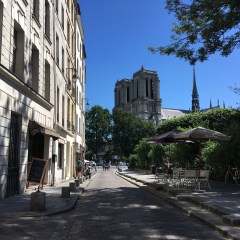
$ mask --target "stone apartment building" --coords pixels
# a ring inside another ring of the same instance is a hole
[[[48,160],[45,183],[53,184],[62,180],[72,178],[75,172],[74,165],[76,158],[76,153],[74,149],[76,138],[75,132],[76,120],[75,116],[76,88],[75,60],[76,56],[75,49],[75,9],[77,5],[77,1],[51,0],[21,0],[17,1],[3,0],[0,5],[0,123],[0,199],[13,194],[20,194],[25,191],[27,182],[28,164],[33,157]],[[83,134],[81,142],[85,142]]]
[[[115,97],[115,108],[122,109],[126,111],[130,112],[137,116],[140,119],[144,121],[149,121],[150,119],[154,119],[154,124],[156,125],[161,122],[161,104],[162,100],[160,98],[160,81],[158,75],[156,71],[147,70],[143,67],[138,71],[133,74],[133,79],[122,79],[120,82],[119,79],[115,85],[114,93]]]
[[[81,18],[81,16],[80,7],[78,3],[76,8],[75,25],[75,30],[76,42],[75,47],[76,53],[75,60],[77,80],[76,83],[76,111],[75,118],[76,128],[75,147],[76,159],[84,161],[85,155],[86,144],[85,143],[85,91],[85,76],[86,71],[85,60],[86,56],[85,47],[83,41],[85,37],[84,38],[84,33]]]

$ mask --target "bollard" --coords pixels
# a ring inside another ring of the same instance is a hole
[[[64,198],[69,198],[70,196],[70,187],[62,187],[62,193],[61,197]]]
[[[45,192],[42,192],[38,191],[40,192],[35,192],[31,193],[30,212],[31,211],[40,211],[45,210],[45,202],[46,196]]]
[[[83,177],[82,176],[79,180],[81,185],[83,182]]]
[[[75,182],[71,182],[70,184],[69,182],[70,191],[76,191],[76,183]]]
[[[80,179],[77,179],[75,180],[76,186],[77,187],[81,186],[80,185]]]

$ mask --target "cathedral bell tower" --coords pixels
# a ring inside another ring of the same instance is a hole
[[[192,111],[195,112],[200,110],[199,101],[199,97],[196,84],[195,69],[195,67],[193,67],[193,83],[192,98]]]

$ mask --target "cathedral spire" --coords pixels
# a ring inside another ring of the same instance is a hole
[[[210,98],[210,109],[212,109],[212,105],[211,100]]]
[[[223,100],[223,108],[225,108],[225,102]]]
[[[192,111],[198,111],[200,110],[199,101],[199,97],[197,89],[196,81],[195,72],[195,65],[193,68],[193,83],[192,98]]]

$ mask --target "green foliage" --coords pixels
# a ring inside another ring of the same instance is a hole
[[[131,154],[129,158],[131,167],[135,167],[136,166],[138,161],[138,157],[137,154]]]
[[[110,143],[108,147],[109,147],[109,150],[104,154],[103,158],[105,161],[109,161],[108,162],[112,160],[112,156],[117,155],[117,154],[113,149],[112,145]]]
[[[180,127],[185,129],[188,128],[192,128],[199,127],[199,126],[214,130],[221,132],[223,132],[225,128],[225,126],[229,126],[232,121],[240,119],[240,112],[238,109],[226,108],[216,108],[205,112],[198,112],[189,114],[181,117],[170,119],[165,121],[161,124],[158,125],[157,130],[158,135],[159,135],[172,130]]]
[[[161,124],[159,124],[157,129],[158,135],[169,131],[173,129],[187,130],[191,128],[199,127],[203,127],[221,132],[227,135],[231,136],[231,141],[211,142],[213,141],[203,142],[202,141],[201,168],[211,169],[215,178],[222,179],[226,170],[225,166],[229,165],[234,166],[240,166],[240,126],[240,113],[239,109],[223,108],[217,108],[204,112],[192,113],[178,118],[166,120]],[[177,164],[174,166],[187,167],[187,168],[194,167],[198,167],[199,149],[199,141],[194,141],[194,143],[184,144],[171,144],[171,157]],[[167,151],[167,145],[165,148],[165,154]]]
[[[113,127],[112,136],[112,140],[114,148],[115,151],[126,156],[127,157],[132,153],[134,148],[136,144],[138,144],[140,139],[144,137],[149,137],[149,138],[156,133],[156,127],[150,122],[144,122],[140,120],[134,115],[131,113],[121,110],[114,108],[112,114]]]
[[[240,121],[233,121],[230,125],[225,127],[224,132],[226,134],[230,136],[231,136],[231,141],[223,142],[225,141],[219,142],[214,142],[208,141],[210,142],[203,143],[203,151],[202,149],[203,156],[206,161],[206,166],[212,170],[216,178],[223,178],[224,175],[226,171],[225,167],[229,165],[233,167],[237,166],[240,167],[240,147],[239,149],[240,141],[240,134],[239,136],[240,128]]]
[[[148,154],[148,156],[151,160],[151,164],[159,167],[162,166],[163,166],[163,159],[166,154],[165,154],[163,145],[159,144],[152,144],[150,145],[151,149]]]
[[[86,123],[86,134],[85,132],[86,142],[89,150],[92,150],[92,152],[97,154],[98,153],[100,149],[104,148],[108,143],[111,131],[112,126],[111,121],[111,115],[108,109],[103,109],[101,106],[97,105],[92,107],[90,111],[87,111],[85,115]]]
[[[134,149],[134,152],[137,153],[138,159],[138,167],[148,169],[150,167],[151,163],[151,159],[148,155],[148,154],[151,149],[151,148],[150,144],[146,144],[147,138],[143,138],[139,143],[139,144],[136,145]]]
[[[167,46],[163,47],[161,46],[156,48],[152,47],[147,48],[154,53],[159,51],[161,55],[168,55],[172,54],[182,59],[188,60],[192,66],[198,61],[202,62],[208,59],[209,56],[217,51],[220,51],[221,55],[226,57],[226,56],[230,55],[235,48],[239,48],[240,44],[240,32],[239,28],[240,18],[240,0],[202,0],[192,1],[188,4],[178,0],[166,0],[167,5],[166,8],[170,12],[175,13],[178,22],[173,24],[174,28],[171,30],[175,33],[170,37],[174,42]]]

